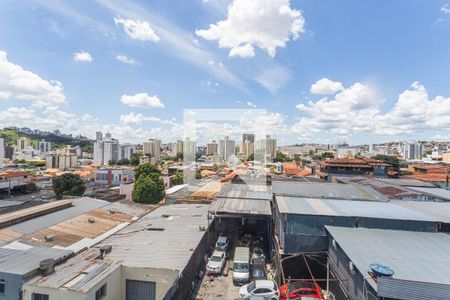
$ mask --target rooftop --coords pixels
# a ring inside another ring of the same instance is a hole
[[[204,235],[206,231],[199,230],[200,226],[208,226],[207,214],[209,205],[185,204],[175,204],[162,206],[147,214],[135,222],[113,235],[104,240],[95,247],[103,245],[112,245],[112,251],[107,255],[110,259],[123,261],[123,265],[131,267],[144,267],[161,268],[182,271],[187,264],[192,254],[192,252],[197,246]]]
[[[382,195],[373,189],[369,187],[357,185],[319,182],[304,182],[282,181],[272,181],[272,191],[275,195],[304,197],[307,198],[336,199],[359,200],[367,200],[386,201],[387,199]]]
[[[15,274],[24,276],[28,275],[38,269],[39,269],[39,264],[42,260],[46,259],[51,258],[58,260],[62,259],[63,257],[71,255],[71,251],[50,248],[46,248],[34,247],[31,246],[26,249],[15,249],[3,247],[0,247],[0,272],[4,273]]]
[[[209,211],[213,213],[218,215],[223,214],[245,214],[256,215],[271,216],[272,214],[270,200],[264,199],[253,199],[231,198],[217,198],[211,205]]]
[[[270,191],[270,187],[266,185],[242,184],[238,184],[229,183],[225,184],[217,195],[218,198],[229,198],[252,199],[259,199],[270,200],[272,199],[272,195]]]
[[[291,214],[311,215],[332,216],[357,217],[377,218],[381,219],[410,220],[435,222],[439,222],[439,220],[430,216],[423,214],[390,202],[361,201],[330,199],[318,199],[295,197],[276,196],[276,201],[280,213]]]
[[[449,274],[450,264],[450,235],[443,233],[431,233],[389,230],[357,228],[350,228],[326,226],[326,228],[330,234],[336,241],[356,267],[366,278],[373,288],[377,289],[376,284],[370,276],[366,276],[370,264],[377,263],[388,266],[392,269],[395,273],[393,278],[397,279],[444,284],[450,285],[450,278]]]

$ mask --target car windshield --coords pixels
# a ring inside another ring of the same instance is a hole
[[[234,271],[239,272],[248,272],[249,268],[248,263],[240,263],[238,262],[234,264]]]
[[[250,283],[247,287],[247,291],[250,293],[255,289],[256,285],[256,284],[257,283],[254,282]]]
[[[226,244],[223,242],[217,242],[217,246],[223,246]]]
[[[219,256],[212,256],[210,259],[210,261],[215,262],[220,262],[221,261],[221,257]]]

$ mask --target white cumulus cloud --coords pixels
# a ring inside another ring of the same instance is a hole
[[[128,36],[132,39],[143,41],[148,41],[157,42],[161,39],[150,26],[149,22],[139,20],[127,19],[119,17],[114,17],[114,21],[116,25],[121,25]]]
[[[119,54],[120,55],[116,55],[116,60],[120,61],[121,62],[126,64],[133,65],[137,64],[137,62],[136,61],[132,59],[127,57],[127,56]]]
[[[138,93],[134,95],[122,95],[121,100],[122,103],[128,106],[132,107],[153,108],[164,108],[164,104],[162,102],[156,95],[152,96],[151,96],[146,93]]]
[[[450,14],[450,6],[448,3],[446,4],[441,7],[441,11],[445,14]]]
[[[344,90],[344,88],[341,82],[333,81],[327,78],[322,78],[315,83],[311,85],[310,90],[311,94],[325,95],[329,95],[334,94],[340,91]]]
[[[53,105],[57,105],[66,103],[62,84],[58,81],[53,80],[49,81],[43,79],[38,75],[30,71],[25,70],[20,66],[8,61],[7,54],[6,52],[0,50],[0,100],[14,99],[29,100],[35,105],[40,106]]]
[[[251,57],[255,55],[254,47],[258,47],[266,52],[273,58],[276,53],[276,49],[285,47],[288,41],[297,39],[304,31],[305,21],[300,11],[290,8],[290,0],[234,0],[228,7],[227,18],[214,24],[210,24],[208,29],[196,30],[196,34],[204,39],[212,41],[217,40],[220,48],[226,48],[230,49],[229,56]]]
[[[79,52],[75,52],[73,56],[73,58],[75,61],[86,62],[91,62],[93,59],[92,55],[88,52],[82,50]]]

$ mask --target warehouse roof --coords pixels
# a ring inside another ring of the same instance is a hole
[[[110,204],[109,202],[92,198],[86,197],[81,197],[83,198],[71,199],[72,205],[71,207],[50,213],[29,220],[7,227],[8,229],[25,234],[29,234],[49,227],[56,224],[64,221],[87,212]]]
[[[109,259],[122,260],[124,266],[135,267],[145,267],[160,268],[176,270],[183,270],[187,264],[193,252],[206,232],[199,227],[208,226],[208,222],[207,215],[209,205],[185,204],[175,204],[171,205],[162,206],[149,213],[120,231],[104,240],[95,247],[103,245],[112,245],[112,251],[108,255]]]
[[[350,228],[326,226],[326,229],[356,267],[366,278],[375,290],[377,289],[376,283],[367,273],[370,264],[376,263],[388,266],[395,272],[393,278],[395,279],[434,283],[450,285],[450,235],[443,233],[431,233],[389,230],[357,228]]]
[[[441,199],[450,201],[450,191],[440,188],[436,188],[416,187],[408,187],[408,189],[424,194],[433,196]]]
[[[270,201],[268,200],[247,199],[235,198],[217,198],[211,205],[209,211],[213,213],[218,215],[223,214],[245,214],[256,215],[271,216],[272,214]]]
[[[313,215],[335,216],[358,217],[406,220],[413,220],[437,222],[440,220],[395,204],[390,202],[362,201],[327,199],[320,199],[293,197],[277,196],[276,199],[277,205],[280,213],[292,214]]]
[[[272,191],[275,195],[288,196],[293,196],[311,198],[333,199],[362,200],[367,200],[386,201],[385,197],[370,187],[358,185],[344,184],[332,183],[310,182],[275,181],[272,184]]]
[[[216,197],[227,198],[252,199],[265,200],[271,200],[272,196],[269,186],[265,185],[245,184],[238,184],[228,183],[223,186],[221,190]]]
[[[45,259],[52,258],[56,260],[59,260],[67,256],[71,255],[72,251],[49,248],[33,247],[32,246],[22,250],[3,247],[0,248],[0,272],[4,273],[21,275],[24,276],[29,274],[39,269],[39,265],[41,261]]]
[[[427,215],[440,221],[446,223],[450,223],[450,203],[446,202],[436,202],[414,201],[402,201],[394,200],[391,202],[403,207],[421,214]]]

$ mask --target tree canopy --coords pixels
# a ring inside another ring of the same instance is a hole
[[[384,162],[392,165],[392,169],[398,171],[400,167],[400,163],[398,158],[394,156],[378,154],[379,155],[377,155],[373,157],[374,159],[384,161]]]
[[[148,163],[146,163],[135,168],[136,175],[135,176],[136,179],[132,193],[132,197],[133,201],[137,202],[154,204],[159,202],[163,198],[165,193],[165,189],[163,180],[162,175],[156,166]]]
[[[85,185],[80,175],[67,173],[60,176],[53,178],[52,182],[53,184],[53,189],[58,199],[60,199],[64,196],[82,196],[85,191]]]
[[[184,183],[184,180],[183,171],[178,170],[172,178],[172,183],[175,185],[179,185]]]

